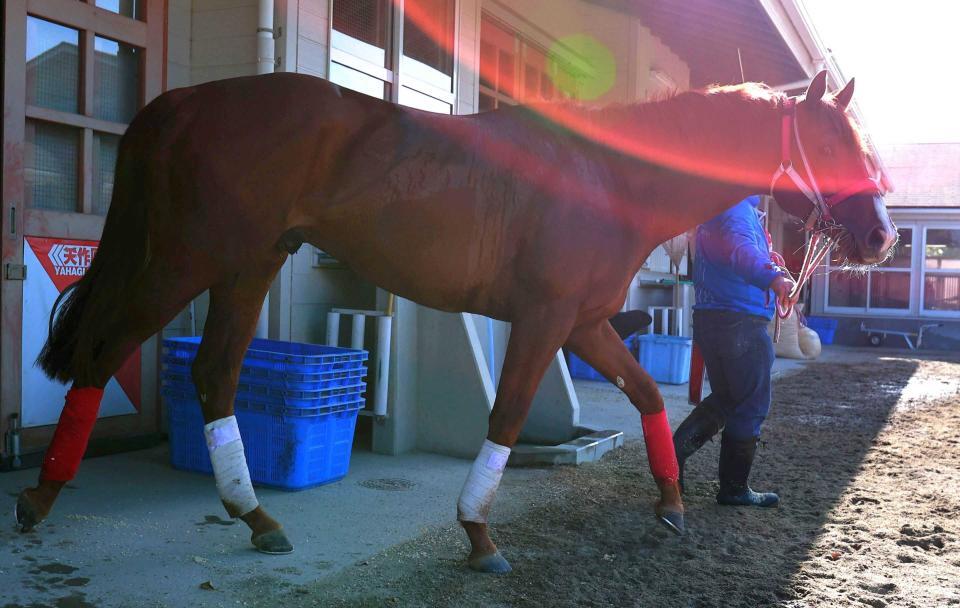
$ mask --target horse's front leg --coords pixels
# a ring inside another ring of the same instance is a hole
[[[660,521],[678,535],[684,530],[683,508],[678,481],[679,472],[671,432],[661,396],[656,383],[633,357],[607,320],[578,327],[571,334],[565,346],[623,391],[641,414],[642,424],[651,472],[660,490],[661,496],[655,507],[655,512]]]
[[[290,553],[293,549],[280,524],[270,516],[259,503],[253,489],[245,458],[243,445],[234,415],[234,401],[243,359],[254,333],[257,319],[266,293],[273,278],[286,255],[274,251],[271,256],[259,264],[255,264],[210,290],[210,309],[192,373],[205,423],[204,431],[219,495],[228,515],[243,520],[252,530],[251,541],[260,552],[271,554]]]
[[[489,419],[489,432],[482,448],[470,471],[458,502],[458,517],[470,540],[472,548],[468,561],[469,567],[480,572],[505,573],[511,570],[509,564],[500,554],[488,534],[487,518],[511,450],[521,431],[540,381],[551,361],[567,337],[575,317],[575,306],[555,306],[538,309],[513,322],[495,403]]]

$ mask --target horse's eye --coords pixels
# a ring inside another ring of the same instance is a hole
[[[821,147],[822,154],[829,157],[833,155],[833,151],[832,147],[828,145],[825,145]]]

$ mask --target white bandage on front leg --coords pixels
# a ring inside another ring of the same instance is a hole
[[[252,485],[244,453],[244,449],[235,416],[231,416],[211,422],[203,427],[219,494],[229,515],[235,518],[246,514],[257,508],[258,504]]]
[[[479,454],[473,464],[458,501],[458,521],[485,523],[511,451],[510,448],[485,440]]]

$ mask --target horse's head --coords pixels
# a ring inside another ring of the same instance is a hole
[[[811,218],[807,228],[824,231],[836,244],[841,261],[858,265],[876,264],[885,260],[897,240],[897,231],[890,219],[878,187],[869,174],[865,151],[857,129],[846,112],[854,87],[853,79],[837,93],[826,97],[826,72],[822,71],[813,79],[803,100],[796,104],[784,103],[782,164],[774,182],[773,195],[784,210],[800,218]]]

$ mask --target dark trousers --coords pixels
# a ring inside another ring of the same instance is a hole
[[[773,344],[766,330],[768,321],[761,317],[738,312],[698,310],[694,312],[694,338],[703,355],[712,392],[698,407],[709,407],[725,420],[724,435],[737,441],[759,436],[762,424],[769,411],[771,400],[771,386],[770,377],[774,356]]]

